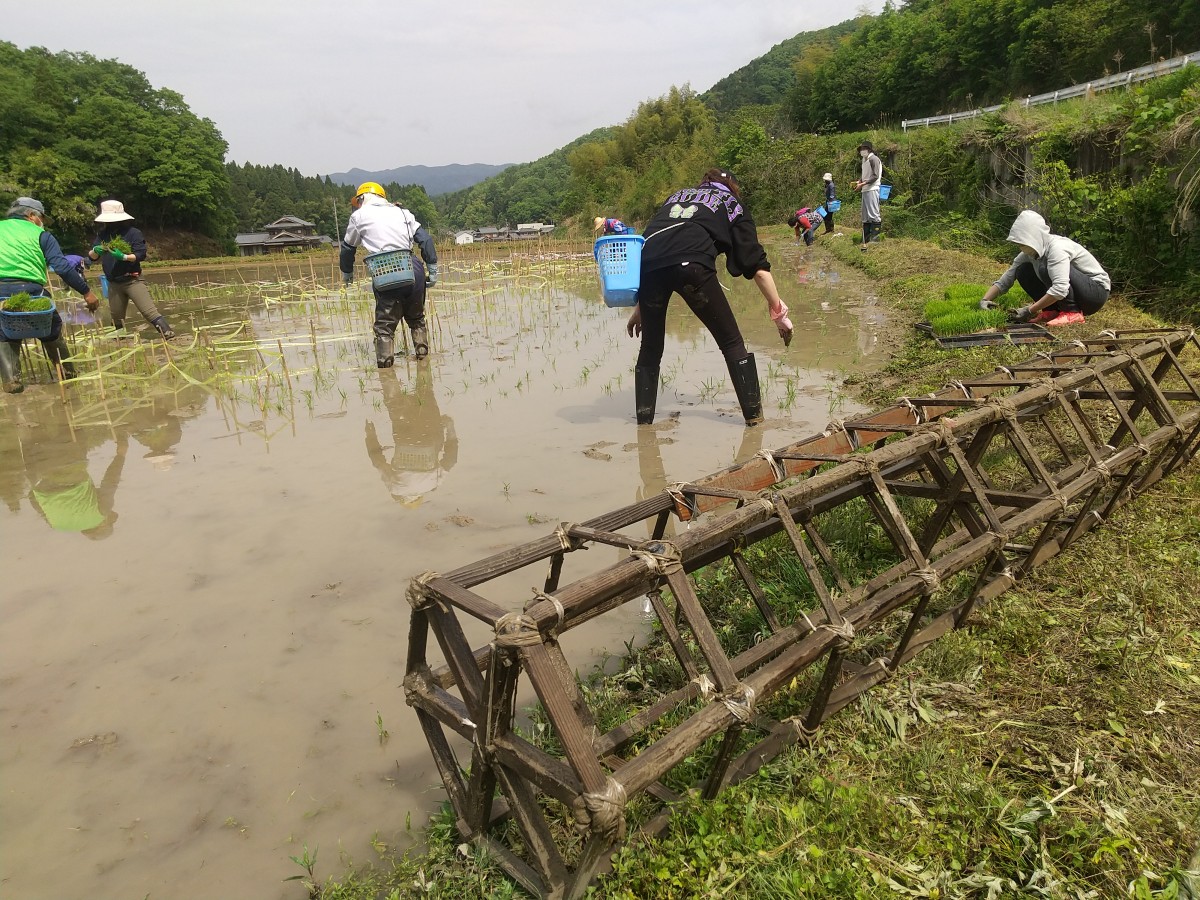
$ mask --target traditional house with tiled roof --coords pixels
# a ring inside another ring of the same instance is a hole
[[[246,256],[297,249],[309,249],[334,243],[327,235],[317,235],[315,224],[293,216],[284,216],[265,226],[262,232],[240,233],[235,236],[235,242],[241,255]]]

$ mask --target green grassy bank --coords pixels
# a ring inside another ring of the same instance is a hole
[[[635,842],[617,855],[613,873],[593,886],[596,898],[804,898],[1188,897],[1189,870],[1200,865],[1200,466],[1195,463],[1125,506],[1110,522],[1053,559],[865,697],[828,721],[810,748],[791,750],[713,802],[685,800],[660,839]],[[995,277],[994,260],[915,241],[886,239],[863,255],[853,241],[826,241],[817,248],[871,274],[892,314],[892,356],[881,371],[846,384],[864,403],[876,406],[1032,355],[1032,347],[945,352],[910,329],[925,301],[950,283]],[[346,900],[386,897],[510,897],[523,895],[481,852],[460,842],[444,816],[430,825],[426,853],[397,859],[384,854],[370,865],[325,882],[318,863],[311,895]],[[1063,336],[1077,337],[1105,329],[1160,325],[1117,296],[1096,316]],[[663,662],[654,647],[639,650],[632,664],[647,672]],[[596,686],[597,703],[620,702],[621,689]],[[724,587],[719,576],[709,586],[707,601],[720,606]]]

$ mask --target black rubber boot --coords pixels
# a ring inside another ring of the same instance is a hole
[[[159,315],[152,323],[164,339],[171,339],[176,336],[174,331],[172,330],[164,316]]]
[[[4,392],[14,394],[22,392],[24,387],[20,379],[20,371],[19,344],[14,344],[4,340],[0,340],[0,383]]]
[[[636,367],[635,372],[635,403],[636,421],[638,425],[652,424],[654,420],[659,377],[659,369]]]
[[[389,337],[375,337],[375,350],[377,358],[377,368],[389,368],[393,366],[394,360],[394,352],[393,339]]]
[[[56,341],[44,344],[45,351],[53,366],[61,368],[63,378],[72,379],[76,377],[76,370],[73,364],[69,359],[70,355],[70,349],[61,335]]]
[[[763,419],[759,379],[753,354],[748,354],[744,358],[728,365],[731,378],[746,424],[752,426],[759,424]]]
[[[870,223],[864,222],[862,225],[862,242],[860,248],[861,250],[866,251],[870,240],[871,231],[871,227]]]
[[[414,348],[414,354],[417,359],[422,359],[426,357],[429,351],[427,334],[425,326],[412,329],[411,332]]]
[[[870,238],[871,242],[879,242],[882,226],[880,221],[875,223],[870,223],[871,231],[871,236]]]

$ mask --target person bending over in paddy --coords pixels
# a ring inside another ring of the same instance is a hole
[[[342,240],[339,264],[344,283],[351,284],[356,250],[360,245],[369,256],[392,251],[403,251],[411,255],[413,279],[408,283],[376,288],[376,278],[372,277],[372,288],[376,304],[373,332],[378,368],[388,368],[394,364],[394,340],[401,316],[406,321],[412,336],[415,356],[420,360],[429,353],[425,314],[426,284],[435,285],[438,278],[437,256],[433,239],[408,209],[388,202],[383,187],[376,182],[366,182],[359,186],[351,203],[353,209]],[[420,248],[422,260],[411,254],[414,244]]]
[[[147,256],[147,246],[142,232],[132,224],[134,217],[125,211],[122,202],[115,200],[101,202],[100,213],[94,221],[102,227],[87,258],[100,261],[108,284],[108,300],[114,331],[124,329],[128,305],[131,300],[144,319],[154,326],[164,339],[174,338],[175,334],[165,318],[157,309],[147,286],[141,279],[141,264]],[[111,241],[118,239],[129,247],[127,252],[111,248]]]
[[[627,225],[621,220],[617,218],[612,218],[596,217],[594,220],[594,231],[600,232],[604,235],[625,235],[633,233],[633,228]]]
[[[816,229],[822,220],[819,214],[807,207],[802,207],[794,212],[787,220],[787,224],[794,229],[797,239],[803,239],[806,246],[812,246],[815,240]]]
[[[1107,301],[1111,288],[1111,278],[1090,252],[1070,238],[1053,234],[1042,216],[1031,210],[1024,210],[1018,215],[1006,239],[1017,245],[1021,251],[1010,266],[984,295],[983,302],[987,303],[1004,294],[1017,282],[1031,299],[1031,304],[1010,311],[1009,316],[1013,321],[1043,323],[1052,327],[1084,323],[1086,316],[1098,312]]]
[[[753,354],[747,352],[741,332],[716,274],[716,257],[724,253],[729,274],[752,279],[768,303],[769,312],[786,344],[791,340],[792,326],[787,317],[788,309],[779,296],[765,251],[758,239],[755,223],[742,202],[737,179],[727,171],[711,168],[697,187],[683,189],[670,195],[646,227],[642,250],[638,301],[626,325],[628,335],[642,338],[635,370],[635,404],[637,424],[651,424],[654,418],[661,360],[664,351],[667,304],[673,292],[679,294],[712,335],[724,357],[747,425],[755,425],[763,421],[760,386]]]
[[[57,240],[44,226],[47,215],[43,204],[35,198],[17,197],[0,223],[0,301],[24,293],[34,298],[49,297],[47,268],[52,269],[69,286],[84,297],[88,310],[93,311],[98,307],[99,301],[84,278],[63,254]],[[22,338],[9,339],[0,331],[0,383],[5,393],[20,393],[24,388],[20,375],[20,352]],[[63,321],[56,308],[51,318],[51,327],[48,335],[40,339],[51,362],[62,367],[63,376],[75,378],[74,365],[69,361],[70,351],[62,335]]]

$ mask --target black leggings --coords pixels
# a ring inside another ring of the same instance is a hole
[[[1086,315],[1093,315],[1101,309],[1109,297],[1109,289],[1104,287],[1090,276],[1083,274],[1072,266],[1069,275],[1069,288],[1067,296],[1051,304],[1047,309],[1063,312],[1080,312]],[[1021,287],[1034,302],[1046,295],[1049,285],[1042,277],[1034,263],[1025,261],[1017,270],[1016,277]]]
[[[727,362],[734,363],[744,359],[747,353],[740,330],[714,270],[693,262],[642,272],[638,295],[642,324],[642,335],[637,367],[658,369],[664,351],[667,304],[672,293],[678,293],[712,335]]]

